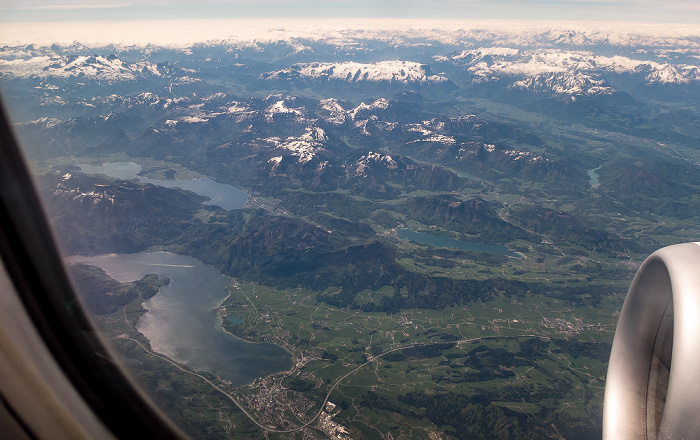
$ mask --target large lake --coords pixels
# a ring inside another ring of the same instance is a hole
[[[274,344],[245,342],[223,331],[216,308],[228,294],[229,280],[212,267],[194,258],[166,252],[100,255],[92,257],[72,256],[67,260],[100,267],[112,277],[121,282],[133,281],[151,273],[171,278],[170,284],[161,288],[155,296],[142,304],[148,311],[139,320],[136,328],[148,338],[154,350],[195,369],[209,372],[240,385],[249,383],[260,377],[291,368],[291,356],[286,350]]]
[[[497,254],[520,259],[522,255],[511,251],[504,246],[462,241],[439,235],[422,232],[416,232],[405,228],[397,230],[399,239],[407,240],[422,244],[438,247],[447,248],[453,248],[476,252],[484,252]]]
[[[132,162],[109,162],[101,165],[78,164],[82,172],[88,174],[100,174],[124,180],[137,179],[142,183],[148,183],[170,188],[176,187],[196,193],[211,198],[204,204],[209,204],[219,206],[227,210],[239,209],[245,206],[248,196],[242,189],[232,185],[219,183],[208,177],[186,180],[176,180],[168,179],[162,180],[152,179],[138,175],[142,168],[139,164]]]

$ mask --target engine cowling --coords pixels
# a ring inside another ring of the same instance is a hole
[[[603,440],[646,439],[671,439],[675,440],[700,438],[700,243],[685,243],[660,249],[648,257],[635,276],[625,300],[614,337],[606,380],[603,422]]]

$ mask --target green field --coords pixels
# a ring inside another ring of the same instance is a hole
[[[258,379],[253,383],[236,389],[228,382],[204,372],[197,372],[150,351],[148,341],[133,327],[144,312],[138,299],[109,315],[96,315],[96,322],[141,386],[190,434],[210,438],[308,438],[322,438],[334,432],[353,438],[383,438],[388,432],[395,438],[462,438],[465,420],[477,416],[496,425],[495,435],[514,437],[536,435],[544,422],[564,431],[601,418],[606,363],[621,298],[612,296],[596,307],[573,307],[560,300],[531,294],[519,299],[505,293],[491,300],[441,310],[417,309],[391,314],[337,308],[315,300],[316,293],[302,288],[279,290],[248,282],[232,281],[229,296],[218,309],[226,330],[245,340],[273,342],[285,347],[293,355],[293,370]],[[386,293],[386,288],[360,295],[369,299]],[[233,325],[224,318],[234,314],[243,321]],[[437,410],[448,403],[450,409]],[[466,417],[462,421],[448,417]]]

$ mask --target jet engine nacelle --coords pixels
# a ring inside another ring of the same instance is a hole
[[[700,243],[686,243],[660,249],[648,257],[635,276],[624,303],[613,342],[606,381],[603,422],[603,440],[646,439],[700,439]]]

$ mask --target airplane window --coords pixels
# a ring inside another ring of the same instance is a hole
[[[697,240],[699,213],[700,34],[695,3],[680,1],[667,4],[548,2],[547,8],[502,1],[492,3],[382,2],[290,2],[231,5],[216,2],[160,4],[4,2],[0,38],[0,90],[13,130],[18,137],[81,304],[139,387],[191,438],[423,438],[434,439],[600,438],[606,370],[617,319],[630,281],[648,254],[665,245]]]

